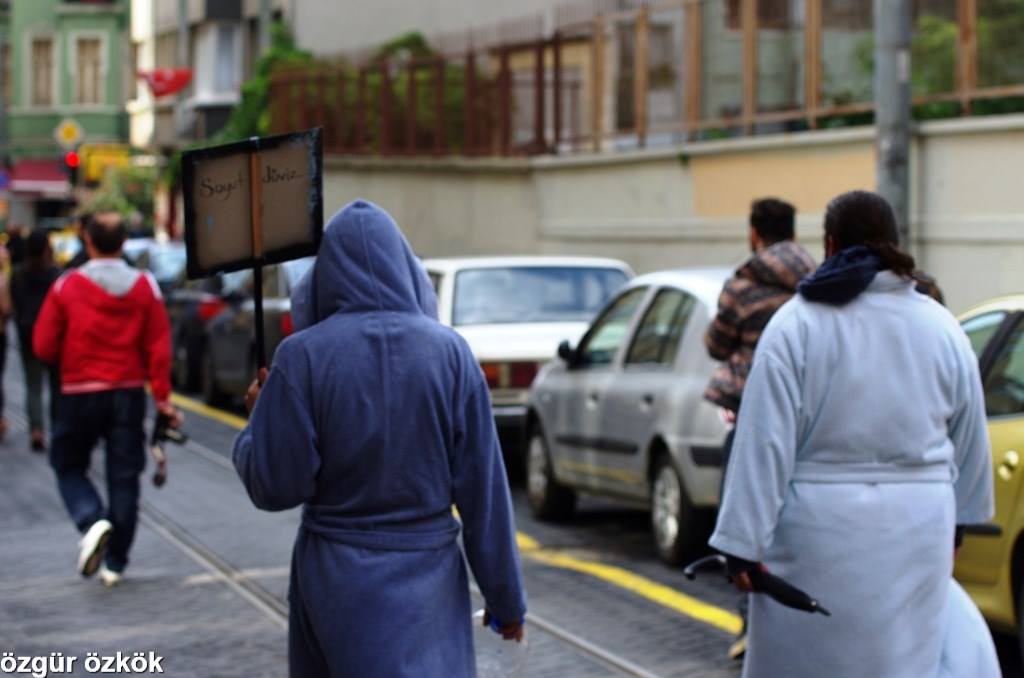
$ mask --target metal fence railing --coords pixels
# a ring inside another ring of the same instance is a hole
[[[858,0],[586,0],[556,10],[553,30],[544,35],[538,19],[438,39],[428,51],[367,55],[338,64],[275,73],[272,82],[271,125],[275,132],[322,124],[328,152],[349,154],[505,156],[638,147],[692,140],[868,123],[872,114],[874,36],[871,3]],[[915,0],[912,71],[915,112],[919,117],[941,117],[1024,109],[1024,4],[1018,0]]]

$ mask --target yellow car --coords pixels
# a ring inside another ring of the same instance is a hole
[[[1024,468],[1020,467],[1024,460],[1024,294],[996,299],[971,309],[959,318],[979,359],[985,396],[994,473],[996,515],[990,524],[968,528],[964,543],[956,561],[955,575],[976,603],[992,628],[1015,634],[1024,649],[1024,627],[1021,623],[1024,600],[1022,589],[1024,582]]]

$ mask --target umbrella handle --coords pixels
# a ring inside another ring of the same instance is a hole
[[[726,566],[727,562],[725,556],[720,554],[713,554],[692,562],[684,568],[683,573],[686,578],[690,580],[694,580],[699,572],[706,570],[713,570],[726,571]]]

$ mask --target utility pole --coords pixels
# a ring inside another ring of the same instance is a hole
[[[189,24],[187,0],[178,0],[178,5],[177,56],[177,68],[190,68],[189,39]]]
[[[877,133],[876,146],[876,172],[878,192],[890,202],[897,216],[901,246],[908,250],[910,246],[909,219],[909,172],[911,105],[911,57],[910,50],[912,19],[912,0],[873,0],[875,40],[874,96]]]
[[[266,54],[271,45],[270,29],[271,15],[271,0],[260,0],[259,29],[259,56]]]

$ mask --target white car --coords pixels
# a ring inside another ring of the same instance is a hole
[[[732,270],[711,268],[657,272],[635,278],[608,304],[580,342],[559,347],[560,360],[548,364],[537,377],[530,394],[527,488],[533,514],[540,519],[565,519],[573,512],[577,492],[599,495],[650,509],[654,542],[659,557],[670,564],[678,564],[706,539],[712,509],[718,505],[723,446],[728,430],[716,407],[702,398],[716,364],[708,355],[702,338],[716,311],[719,294]]]
[[[438,294],[440,321],[458,331],[467,341],[481,365],[489,385],[496,422],[506,441],[522,441],[526,422],[528,391],[541,365],[553,359],[561,342],[567,340],[576,343],[595,315],[634,274],[623,261],[603,258],[537,256],[533,257],[511,257],[428,259],[422,261]]]

